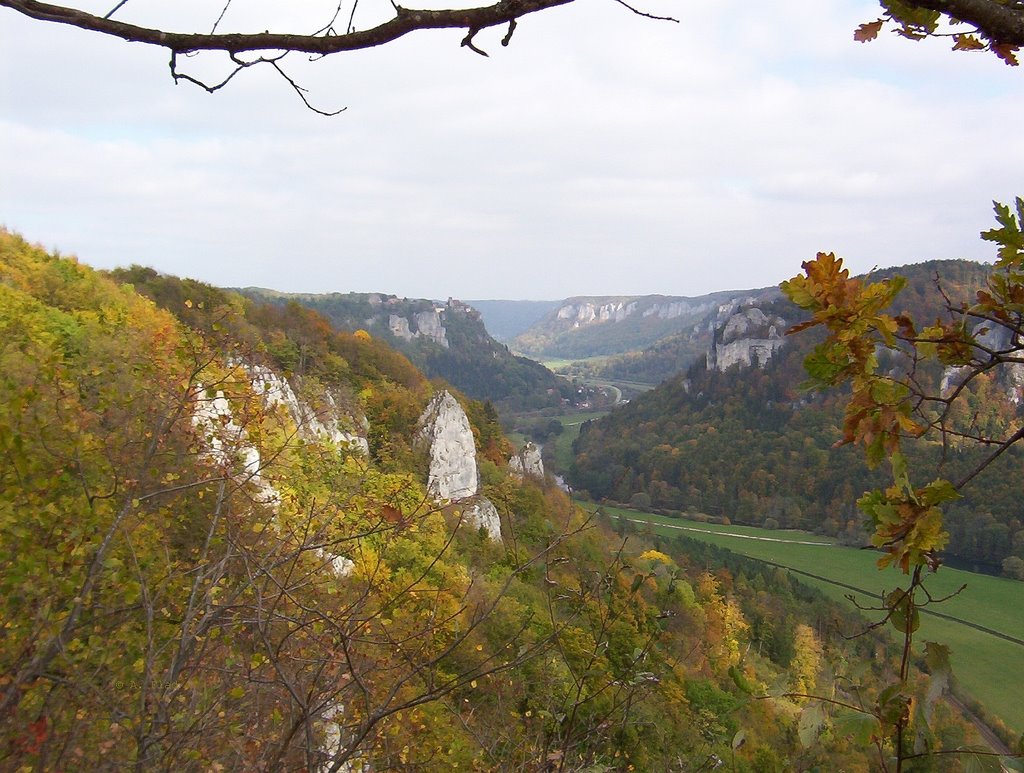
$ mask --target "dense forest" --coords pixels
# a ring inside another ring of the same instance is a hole
[[[868,769],[875,754],[855,711],[798,697],[807,692],[871,704],[891,675],[886,640],[873,635],[845,638],[864,624],[776,569],[709,555],[706,548],[618,533],[602,516],[588,516],[552,484],[508,475],[509,446],[488,406],[460,396],[472,425],[483,489],[501,513],[501,542],[463,524],[459,508],[430,500],[416,422],[437,387],[400,354],[370,334],[338,332],[326,318],[297,304],[273,305],[138,267],[105,275],[4,233],[0,237],[0,715],[0,768],[16,770],[690,770],[713,769],[726,759],[733,770]],[[936,743],[961,745],[973,732],[940,702],[927,729]],[[269,396],[269,383],[295,392],[300,417]],[[311,430],[327,424],[338,430],[332,437]]]
[[[866,544],[856,500],[864,491],[884,484],[882,473],[870,470],[851,446],[835,447],[842,436],[844,393],[813,393],[800,388],[806,378],[803,361],[818,338],[809,333],[793,338],[763,369],[734,367],[725,373],[708,369],[703,361],[608,416],[585,424],[575,447],[576,457],[571,476],[574,486],[593,497],[668,511],[686,511],[773,527],[795,527],[839,536],[851,544]],[[1017,482],[1024,458],[1018,448],[1010,448],[1001,464],[987,469],[963,499],[950,506],[945,520],[950,537],[947,553],[955,560],[997,573],[1009,556],[1024,557],[1024,533]],[[988,267],[963,261],[941,261],[877,273],[879,279],[899,272],[910,280],[898,299],[899,310],[926,321],[942,315],[943,292],[954,298],[969,298],[984,283]],[[976,380],[960,421],[977,429],[990,431],[1009,425],[1018,415],[1017,403],[1008,396],[1014,387],[993,375]],[[966,445],[951,447],[921,442],[912,447],[915,463],[957,479],[973,467],[982,450]],[[800,320],[796,307],[782,300],[761,307],[794,323]],[[938,385],[943,372],[920,373]]]

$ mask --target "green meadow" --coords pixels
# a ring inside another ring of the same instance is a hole
[[[553,446],[553,453],[558,470],[566,470],[570,467],[573,458],[572,449],[572,443],[578,437],[582,424],[587,421],[607,415],[608,411],[590,411],[563,415],[556,417],[561,423],[564,429],[562,433],[549,441]]]
[[[927,579],[926,587],[935,600],[953,595],[930,609],[959,621],[923,613],[917,641],[935,640],[952,647],[954,672],[961,687],[1018,733],[1024,730],[1024,645],[997,636],[1001,634],[1024,641],[1024,583],[945,567]],[[899,585],[904,578],[896,569],[877,569],[878,553],[838,545],[832,540],[807,533],[733,525],[708,524],[609,507],[602,508],[610,515],[625,518],[664,536],[686,535],[758,559],[824,578],[797,574],[799,580],[819,588],[832,598],[843,600],[851,593],[862,606],[876,606],[881,595]],[[979,630],[971,625],[989,629],[995,633]]]

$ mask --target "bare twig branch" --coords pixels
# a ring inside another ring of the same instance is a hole
[[[679,20],[673,17],[653,15],[642,11],[631,5],[623,0],[616,0],[614,1],[626,8],[633,13],[639,16],[653,20],[668,21],[679,23]]]
[[[467,34],[461,42],[461,47],[467,47],[471,50],[485,57],[489,56],[486,52],[474,45],[473,41],[473,37],[479,32],[479,28],[471,28],[467,33]]]
[[[129,1],[127,0],[122,0],[102,18],[109,19],[121,8]]]

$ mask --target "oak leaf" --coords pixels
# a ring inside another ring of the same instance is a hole
[[[854,32],[854,40],[858,42],[868,42],[877,38],[884,21],[880,19],[873,22],[861,24]]]
[[[974,35],[966,34],[959,34],[954,37],[954,43],[953,50],[961,50],[966,51],[981,50],[985,48],[985,44]]]
[[[1019,62],[1016,55],[1020,46],[1000,43],[991,45],[991,50],[1009,66],[1018,66]]]

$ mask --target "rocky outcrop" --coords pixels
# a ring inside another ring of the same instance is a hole
[[[474,496],[478,489],[478,475],[475,452],[475,442],[467,416],[461,406],[449,392],[443,390],[431,400],[419,421],[418,437],[427,443],[429,455],[428,492],[437,499],[454,501]]]
[[[763,307],[780,297],[779,288],[766,288],[762,290],[726,291],[695,297],[655,295],[637,296],[579,296],[565,299],[551,312],[522,332],[510,343],[511,349],[530,355],[576,359],[633,352],[644,352],[668,338],[685,335],[692,339],[692,346],[686,346],[687,361],[680,366],[684,369],[697,350],[706,350],[722,303],[732,312],[740,306],[758,305]]]
[[[462,503],[464,507],[462,513],[466,523],[475,528],[484,530],[490,539],[496,542],[502,542],[500,516],[494,504],[487,498],[483,496],[478,496]]]
[[[559,308],[556,313],[556,319],[569,322],[575,328],[603,322],[621,322],[633,316],[638,316],[643,318],[654,317],[664,320],[707,313],[714,310],[716,306],[714,302],[691,299],[670,299],[659,300],[660,296],[645,296],[640,298],[604,301],[572,300]]]
[[[201,383],[196,386],[196,401],[193,407],[192,425],[201,435],[206,446],[206,455],[216,464],[240,479],[253,484],[257,492],[256,501],[276,507],[280,501],[280,495],[261,475],[263,465],[259,451],[249,440],[246,430],[235,422],[230,403],[223,391],[217,390],[211,396]]]
[[[219,465],[234,470],[236,479],[243,479],[256,488],[256,500],[277,510],[281,503],[280,493],[262,475],[263,462],[259,450],[250,442],[246,429],[236,423],[230,402],[219,389],[211,396],[198,384],[191,423],[202,435],[207,447],[206,454]],[[332,442],[335,446],[369,454],[366,438],[341,429],[342,421],[355,421],[340,410],[334,398],[327,390],[321,397],[326,401],[327,409],[319,412],[297,397],[288,380],[264,366],[247,366],[252,393],[262,398],[268,408],[285,406],[296,425],[298,435],[308,442]],[[343,577],[351,573],[354,563],[346,557],[316,547],[315,553],[336,576]],[[366,421],[364,417],[362,423],[365,431]]]
[[[656,316],[660,319],[673,319],[684,316],[706,313],[714,309],[714,304],[710,302],[672,301],[673,302],[657,303],[646,309],[643,313],[643,317]]]
[[[442,317],[444,310],[436,307],[431,310],[416,312],[407,317],[401,316],[393,313],[388,316],[388,326],[391,333],[402,340],[409,341],[420,338],[427,339],[448,349],[449,345]]]
[[[467,523],[476,528],[484,528],[492,539],[501,541],[500,518],[493,504],[479,493],[479,484],[475,442],[469,420],[461,406],[449,392],[443,391],[434,396],[419,420],[418,439],[427,446],[429,461],[427,489],[438,502],[450,502],[462,505],[461,512]]]
[[[273,406],[282,405],[288,410],[300,436],[305,440],[312,442],[326,440],[340,447],[354,449],[368,456],[369,448],[365,434],[368,427],[365,417],[358,417],[342,410],[336,397],[328,390],[319,390],[315,400],[322,404],[317,410],[310,401],[300,399],[288,380],[263,365],[248,367],[254,393],[263,397],[267,404]],[[362,429],[363,435],[353,431],[357,428]]]
[[[731,304],[723,308],[718,318],[726,316],[724,324],[715,331],[713,342],[707,356],[707,366],[709,370],[723,371],[735,366],[764,368],[774,355],[785,343],[784,333],[788,323],[780,317],[767,315],[760,308],[753,306],[734,312]]]
[[[560,320],[570,320],[573,327],[579,327],[597,322],[622,321],[636,311],[638,305],[636,301],[625,302],[621,301],[599,304],[584,302],[576,304],[568,304],[558,309],[556,316]]]
[[[545,474],[540,447],[528,441],[524,447],[509,459],[509,469],[512,474],[520,478],[528,476],[543,480]]]

